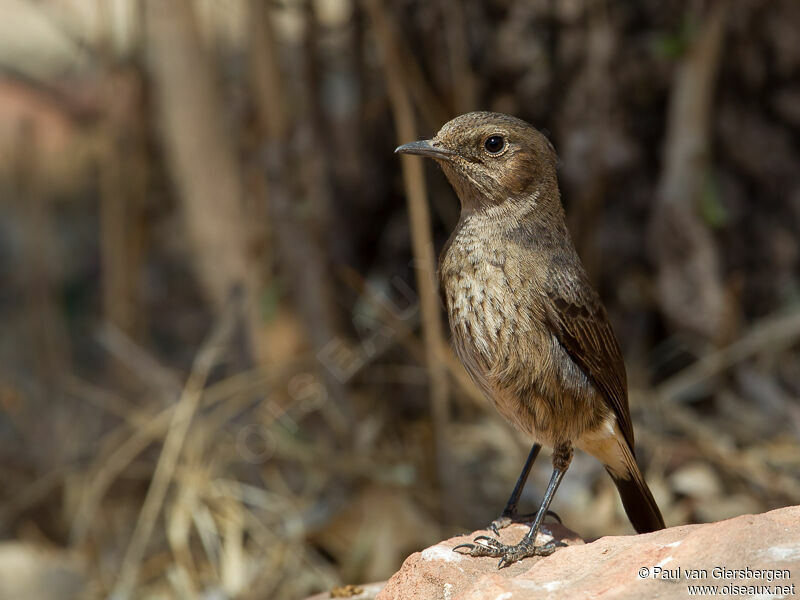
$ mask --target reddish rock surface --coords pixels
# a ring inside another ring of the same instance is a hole
[[[375,600],[376,596],[385,586],[386,581],[360,585],[351,585],[341,586],[329,591],[323,592],[308,598],[305,600],[327,600],[345,598],[348,600]]]
[[[790,598],[800,592],[800,507],[789,507],[758,515],[746,515],[717,523],[681,526],[645,535],[605,537],[586,545],[572,532],[555,524],[546,524],[548,531],[569,545],[548,557],[530,558],[501,570],[497,569],[497,559],[467,557],[453,552],[452,548],[486,532],[482,531],[444,541],[410,556],[377,596],[377,600],[494,600],[601,598],[686,598],[693,594],[690,586],[716,586],[716,592],[706,589],[704,595],[747,598]],[[514,525],[501,532],[503,543],[516,543],[528,529],[523,525]],[[540,536],[538,543],[543,543],[550,536]]]

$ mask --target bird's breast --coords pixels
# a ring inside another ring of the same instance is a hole
[[[545,324],[540,296],[542,272],[530,256],[525,256],[513,245],[491,231],[468,222],[455,232],[440,262],[440,278],[444,292],[455,351],[473,380],[501,414],[515,427],[550,445],[586,428],[572,417],[587,399],[571,394],[566,384],[578,375],[570,370],[571,361]]]
[[[532,327],[528,310],[523,305],[526,293],[525,286],[516,258],[508,252],[508,248],[492,235],[491,230],[480,223],[467,222],[454,236],[441,262],[440,275],[446,299],[448,315],[456,351],[475,379],[474,369],[479,368],[484,374],[506,354],[515,337],[526,334]]]

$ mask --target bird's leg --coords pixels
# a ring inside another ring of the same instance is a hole
[[[488,525],[487,529],[491,531],[497,536],[499,535],[499,530],[504,528],[515,522],[528,522],[535,518],[536,513],[530,513],[522,515],[518,515],[518,503],[532,467],[541,449],[541,444],[535,442],[531,449],[510,497],[502,514]],[[548,510],[546,516],[552,516],[561,524],[561,519],[555,512]]]
[[[572,455],[572,447],[568,444],[561,444],[555,448],[553,456],[553,464],[554,470],[540,507],[529,530],[520,543],[510,546],[502,543],[498,540],[487,536],[477,536],[471,544],[462,544],[455,547],[454,552],[464,547],[468,551],[461,553],[479,557],[500,557],[499,567],[507,566],[526,557],[538,555],[545,556],[552,554],[558,546],[564,545],[560,542],[551,541],[543,546],[535,546],[536,537],[558,487],[571,461]]]
[[[541,449],[540,443],[534,443],[531,449],[521,472],[516,482],[515,486],[501,515],[492,521],[488,528],[495,536],[499,535],[499,530],[504,528],[511,524],[518,515],[518,503],[531,469]]]

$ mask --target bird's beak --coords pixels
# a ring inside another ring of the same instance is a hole
[[[434,145],[433,140],[422,140],[398,146],[395,150],[395,153],[408,154],[424,156],[440,159],[448,159],[455,155],[453,151],[440,146]]]

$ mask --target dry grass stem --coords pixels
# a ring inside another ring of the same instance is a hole
[[[137,576],[149,539],[175,471],[183,444],[195,412],[200,402],[205,384],[211,370],[217,362],[233,330],[239,307],[232,302],[199,351],[189,377],[173,413],[154,475],[120,569],[120,574],[111,596],[116,600],[124,600],[130,597],[136,582]]]
[[[423,335],[430,379],[430,396],[434,423],[437,431],[437,454],[441,477],[445,477],[447,426],[449,419],[447,369],[442,350],[445,346],[437,284],[435,276],[436,264],[431,236],[431,224],[422,161],[417,158],[401,156],[404,186],[407,194],[412,244],[421,306]],[[395,36],[381,0],[368,0],[366,4],[385,65],[385,74],[397,132],[397,139],[401,143],[416,139],[417,135],[413,108],[403,77]]]

